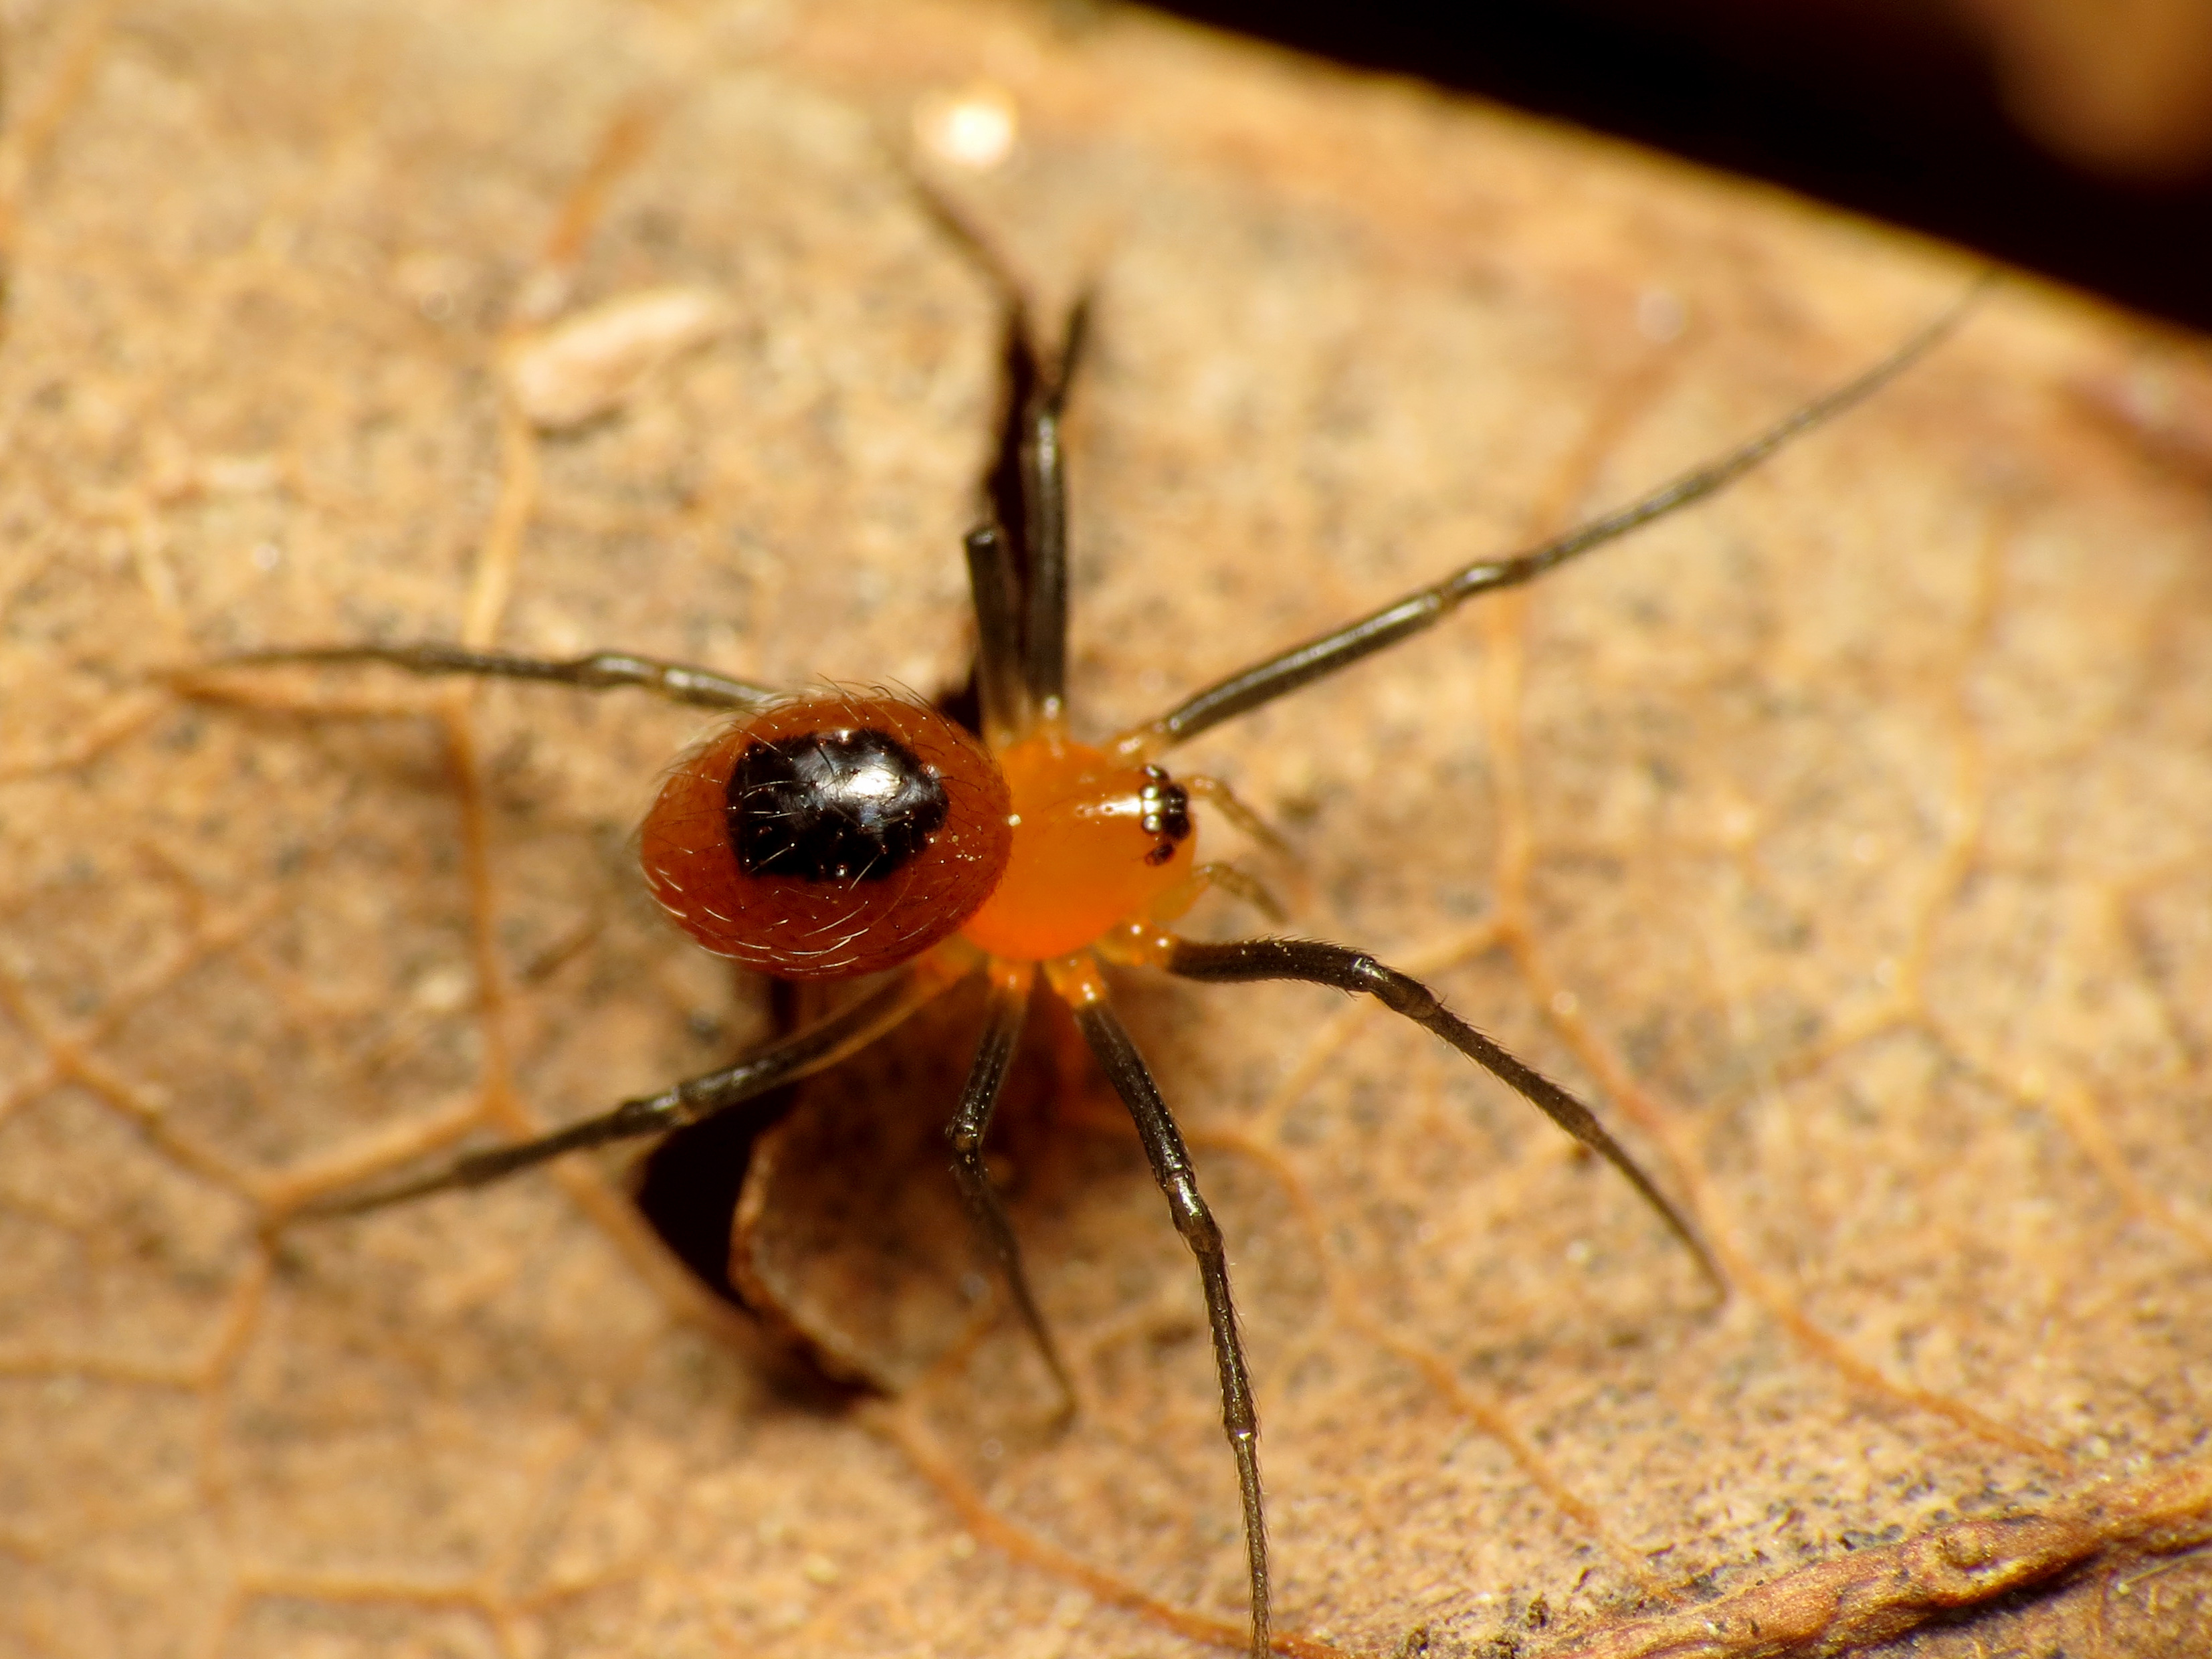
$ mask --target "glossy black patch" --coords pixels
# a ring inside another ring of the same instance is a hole
[[[750,878],[785,877],[818,882],[884,879],[915,856],[946,820],[950,804],[941,780],[905,744],[880,730],[824,731],[752,744],[732,769],[726,791],[728,833],[742,872]]]

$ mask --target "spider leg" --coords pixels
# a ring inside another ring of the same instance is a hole
[[[1026,696],[1000,696],[1000,704],[1012,735],[1026,735],[1035,720],[1057,720],[1065,710],[1067,635],[1066,494],[1060,422],[1087,329],[1090,296],[1079,297],[1067,316],[1057,351],[1049,357],[1039,349],[1032,327],[1030,308],[1011,266],[950,199],[909,163],[906,176],[920,207],[995,288],[1005,307],[1006,380],[1010,402],[999,459],[985,488],[991,511],[1001,523],[1018,520],[1021,557],[1006,561],[1018,574],[1007,586]],[[975,537],[996,532],[997,526],[988,523],[969,537],[971,580],[976,569]],[[979,595],[979,630],[988,642],[990,623],[982,613]],[[989,664],[980,677],[989,704]]]
[[[1067,387],[1085,330],[1088,300],[1079,302],[1068,319],[1060,352],[1050,375],[1035,368],[1034,352],[1023,342],[1018,347],[1032,383],[1018,420],[1018,465],[1025,566],[1018,566],[1006,532],[996,521],[969,531],[965,542],[977,636],[976,677],[987,739],[1000,748],[1028,734],[1040,721],[1060,719],[1065,706],[1067,612],[1065,464],[1059,428]],[[1018,340],[1022,313],[1013,299]]]
[[[1426,985],[1348,946],[1300,939],[1271,939],[1204,945],[1176,939],[1163,963],[1174,975],[1208,982],[1246,982],[1276,980],[1310,982],[1373,996],[1385,1006],[1425,1029],[1499,1079],[1622,1174],[1680,1240],[1716,1287],[1725,1296],[1728,1284],[1709,1250],[1682,1215],[1584,1103],[1446,1009]]]
[[[1241,831],[1276,856],[1295,863],[1300,858],[1297,852],[1278,830],[1241,799],[1225,781],[1206,775],[1180,775],[1177,780],[1192,799],[1204,801]]]
[[[1166,1198],[1174,1224],[1197,1261],[1204,1291],[1222,1400],[1224,1426],[1237,1462],[1248,1561],[1251,1617],[1249,1652],[1254,1659],[1265,1659],[1269,1644],[1269,1572],[1262,1491],[1257,1456],[1257,1416],[1233,1304],[1224,1238],[1199,1189],[1193,1164],[1176,1121],[1123,1025],[1105,1000],[1103,982],[1086,963],[1072,975],[1056,972],[1054,982],[1070,1003],[1079,1027],[1101,1067],[1132,1115],[1157,1182]]]
[[[964,539],[977,638],[975,670],[983,733],[993,748],[1004,748],[1033,728],[1036,717],[1021,636],[1020,580],[1006,534],[994,522],[971,530]]]
[[[1288,925],[1290,913],[1265,883],[1235,866],[1223,862],[1207,862],[1194,867],[1191,878],[1209,886],[1218,887],[1277,925]]]
[[[406,645],[357,645],[277,648],[240,653],[216,659],[205,667],[220,668],[295,664],[383,663],[422,676],[460,675],[533,680],[594,690],[634,686],[678,703],[721,709],[750,709],[783,694],[704,668],[620,652],[601,652],[568,660],[540,659],[497,652],[478,651],[436,641]]]
[[[1023,412],[1020,455],[1025,547],[1028,554],[1028,596],[1025,659],[1032,702],[1037,713],[1048,720],[1061,715],[1066,695],[1068,598],[1066,578],[1066,489],[1060,425],[1067,394],[1086,332],[1090,301],[1087,295],[1077,301],[1066,319],[1059,352],[1048,368],[1042,368]]]
[[[463,1155],[441,1168],[389,1187],[307,1202],[293,1216],[317,1218],[360,1214],[445,1191],[483,1186],[572,1152],[669,1130],[720,1115],[836,1062],[888,1032],[959,977],[924,958],[923,966],[904,969],[813,1024],[727,1067],[673,1085],[655,1094],[626,1100],[609,1111],[528,1141]],[[758,1127],[765,1129],[788,1108],[786,1100],[764,1102]]]
[[[960,1103],[945,1133],[952,1150],[951,1170],[978,1232],[997,1260],[1016,1308],[1063,1397],[1063,1416],[1072,1416],[1077,1406],[1072,1379],[1033,1297],[1008,1213],[982,1158],[983,1144],[1024,1023],[1035,970],[1023,964],[1017,974],[994,975],[986,1026]]]
[[[1474,562],[1348,624],[1280,652],[1201,690],[1159,717],[1122,733],[1115,746],[1126,754],[1148,760],[1225,720],[1241,715],[1436,625],[1463,603],[1479,594],[1522,584],[1567,561],[1726,488],[1800,434],[1821,425],[1880,390],[1936,346],[1959,325],[1992,280],[1987,277],[1892,353],[1852,380],[1811,400],[1728,453],[1683,474],[1639,500],[1514,556]]]

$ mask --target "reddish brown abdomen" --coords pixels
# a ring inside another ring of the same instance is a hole
[[[677,763],[640,832],[647,884],[668,914],[708,949],[783,978],[831,978],[872,972],[908,961],[956,932],[992,892],[1006,865],[1011,842],[1009,789],[989,756],[958,726],[930,709],[899,699],[830,693],[796,699],[746,716]]]

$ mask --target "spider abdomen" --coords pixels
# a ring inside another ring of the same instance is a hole
[[[798,698],[745,716],[677,763],[641,830],[641,854],[649,890],[676,921],[708,949],[785,978],[829,978],[865,974],[904,963],[957,931],[1000,883],[1012,842],[1010,792],[991,757],[957,726],[928,708],[896,698],[831,693]]]

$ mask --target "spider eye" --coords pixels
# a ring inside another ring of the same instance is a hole
[[[904,963],[955,932],[992,892],[1006,864],[1011,840],[1009,790],[991,757],[960,727],[929,708],[899,700],[830,694],[794,700],[744,717],[680,761],[667,778],[640,835],[647,886],[671,916],[706,948],[786,978],[828,978],[864,974]]]

